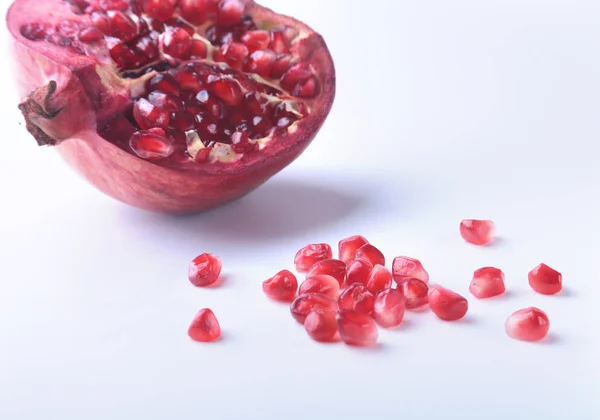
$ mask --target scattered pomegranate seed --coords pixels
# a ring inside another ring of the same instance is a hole
[[[429,275],[419,260],[404,256],[399,256],[394,259],[392,265],[392,273],[394,281],[399,284],[409,279],[413,278],[418,279],[425,283],[429,283]]]
[[[375,297],[362,283],[355,283],[343,291],[340,295],[338,301],[339,308],[345,310],[349,310],[370,315],[374,309]]]
[[[338,305],[336,301],[324,295],[315,293],[310,293],[306,294],[302,294],[295,298],[290,307],[290,311],[295,320],[301,324],[303,324],[308,314],[312,311],[317,310],[321,310],[325,311],[330,310],[334,312],[338,310]]]
[[[329,297],[335,300],[337,299],[340,288],[338,281],[334,277],[324,274],[319,275],[315,275],[308,278],[301,284],[299,290],[299,294],[314,293],[319,293]]]
[[[356,346],[367,347],[375,345],[378,339],[378,331],[376,323],[370,316],[356,312],[342,310],[338,312],[336,319],[339,332],[342,339],[346,344]]]
[[[413,309],[421,307],[427,304],[429,299],[428,298],[429,287],[426,283],[418,279],[414,278],[410,278],[397,285],[397,289],[402,292],[406,300],[406,309]]]
[[[166,158],[172,154],[175,150],[172,141],[166,137],[165,130],[158,128],[154,128],[147,130],[141,130],[136,132],[131,136],[129,144],[132,150],[135,154],[144,159],[154,160]]]
[[[378,325],[384,328],[394,328],[401,324],[404,317],[406,306],[406,302],[402,293],[395,289],[390,288],[380,292],[375,299],[373,316]]]
[[[382,265],[377,264],[373,268],[369,276],[366,286],[369,291],[375,295],[382,291],[391,287],[392,281],[392,274],[387,268]]]
[[[490,243],[494,240],[495,227],[493,222],[489,220],[482,220],[468,219],[462,221],[460,225],[460,233],[464,240],[472,244],[482,246]]]
[[[370,262],[365,260],[357,259],[352,262],[347,268],[346,281],[347,285],[351,285],[355,283],[360,283],[366,285],[370,277],[373,267]]]
[[[242,17],[244,12],[244,5],[241,1],[237,0],[222,0],[219,4],[217,15],[217,21],[219,25],[226,26],[233,26],[241,22]]]
[[[221,272],[222,266],[222,262],[216,255],[208,253],[204,253],[192,260],[188,269],[188,278],[192,284],[198,287],[204,287],[212,285],[217,282]]]
[[[133,113],[134,118],[138,124],[142,129],[159,128],[165,128],[169,125],[170,119],[169,113],[160,109],[144,98],[141,98],[134,104]]]
[[[153,18],[157,19],[161,21],[165,21],[173,16],[176,2],[175,0],[142,0],[142,5],[144,13]]]
[[[365,245],[369,243],[367,239],[360,235],[356,235],[344,239],[339,242],[338,247],[338,251],[339,259],[348,265],[350,263],[355,259],[358,249]]]
[[[530,287],[536,292],[547,295],[551,295],[559,293],[562,289],[562,274],[543,263],[542,263],[529,272],[528,277]]]
[[[292,302],[296,296],[298,288],[298,283],[294,274],[288,270],[281,270],[271,278],[264,281],[262,285],[263,292],[270,298],[277,301],[286,302]]]
[[[294,259],[294,263],[297,271],[302,272],[306,272],[316,263],[323,260],[332,259],[332,249],[328,244],[322,243],[310,244],[304,247],[297,252]]]
[[[182,59],[187,59],[190,55],[192,44],[192,39],[188,32],[181,28],[170,28],[165,34],[163,44],[165,53],[172,57]]]
[[[200,25],[204,23],[207,19],[206,0],[180,0],[178,5],[181,17],[192,24],[196,25]]]
[[[219,340],[221,336],[221,329],[218,321],[212,310],[208,308],[204,308],[197,313],[188,329],[188,334],[191,339],[198,342],[213,342]]]
[[[253,30],[247,32],[242,35],[241,40],[247,47],[250,52],[261,50],[268,48],[270,41],[270,35],[268,31],[262,30]]]
[[[373,266],[380,264],[379,265],[385,266],[385,257],[381,251],[371,244],[366,244],[361,247],[358,250],[355,257],[357,259],[361,259],[369,261]]]
[[[323,260],[316,263],[310,268],[305,278],[310,278],[310,277],[323,274],[331,276],[335,278],[338,282],[340,286],[344,285],[346,277],[346,264],[339,260],[335,259],[326,259],[328,260]]]
[[[493,267],[484,267],[475,271],[468,290],[478,299],[484,299],[503,294],[505,291],[504,274],[500,269]]]
[[[507,335],[514,339],[533,342],[541,340],[547,335],[550,326],[549,319],[546,313],[539,309],[534,307],[529,307],[517,311],[510,315],[506,321],[505,328]]]
[[[336,317],[336,312],[331,310],[320,310],[312,310],[307,316],[304,322],[305,329],[310,337],[317,342],[330,342],[335,340],[338,334],[337,322]]]
[[[468,310],[468,302],[466,298],[450,290],[438,285],[434,285],[429,290],[428,296],[429,300],[429,305],[432,311],[441,319],[447,321],[455,321],[464,317]]]

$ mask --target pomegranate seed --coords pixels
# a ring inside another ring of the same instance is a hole
[[[384,328],[394,328],[401,324],[405,314],[406,306],[406,302],[402,293],[394,289],[389,288],[382,291],[376,296],[374,306],[373,316],[378,325]]]
[[[547,335],[550,326],[549,319],[546,313],[539,309],[534,307],[529,307],[517,311],[510,315],[506,321],[505,326],[506,333],[510,337],[518,340],[534,342],[542,339]]]
[[[176,129],[182,132],[186,131],[193,130],[195,126],[195,121],[194,117],[189,114],[185,112],[177,112],[172,115],[171,120],[171,126]]]
[[[245,7],[241,1],[237,0],[222,0],[218,6],[217,17],[217,21],[219,25],[226,26],[233,26],[241,22]]]
[[[369,261],[373,266],[380,264],[379,265],[385,266],[385,258],[381,251],[374,246],[370,244],[366,244],[361,247],[358,250],[355,257],[357,259],[361,259]]]
[[[273,64],[271,72],[271,78],[280,79],[291,67],[294,63],[294,59],[292,55],[287,54],[283,54],[278,56]]]
[[[369,291],[375,295],[382,291],[391,287],[392,281],[392,274],[387,268],[382,265],[377,264],[373,268],[369,276],[366,286]]]
[[[339,296],[338,303],[340,309],[353,311],[369,315],[373,312],[374,308],[375,297],[363,284],[355,283],[343,291]]]
[[[150,37],[146,36],[147,37],[142,37],[138,39],[136,43],[136,47],[139,51],[141,55],[146,56],[144,57],[147,61],[151,61],[155,59],[159,56],[159,52],[157,44],[155,40]]]
[[[56,32],[67,37],[71,38],[73,37],[79,32],[80,28],[80,24],[76,22],[70,21],[63,21],[56,25]]]
[[[298,283],[295,275],[288,270],[282,270],[262,283],[263,292],[270,298],[277,301],[286,302],[292,302],[296,296],[296,293],[298,289]]]
[[[407,279],[397,286],[397,289],[402,292],[406,300],[406,309],[413,309],[421,307],[428,303],[428,293],[429,289],[426,283],[420,280],[415,278],[410,278],[412,279]]]
[[[172,112],[177,111],[183,110],[183,105],[182,101],[175,97],[158,91],[154,91],[149,94],[148,99],[152,104],[166,111]]]
[[[207,48],[206,44],[202,41],[197,39],[193,39],[190,51],[190,57],[192,58],[199,59],[203,59],[207,57]]]
[[[90,18],[93,26],[100,30],[104,34],[109,36],[112,32],[111,25],[111,21],[108,16],[103,13],[99,12],[95,12],[90,15]]]
[[[287,37],[281,30],[276,29],[271,31],[271,38],[269,47],[277,54],[285,54],[290,52],[290,48]]]
[[[322,243],[310,244],[304,247],[297,252],[294,259],[294,263],[297,271],[302,272],[306,272],[316,263],[323,260],[332,259],[332,249],[328,244]]]
[[[236,106],[240,105],[243,99],[243,92],[241,87],[235,79],[220,77],[222,78],[217,78],[209,83],[208,88],[209,92],[216,96],[227,105],[232,106]]]
[[[430,308],[438,318],[447,321],[455,321],[464,317],[468,310],[468,302],[466,298],[450,290],[438,285],[434,285],[429,290],[428,296]]]
[[[22,26],[20,30],[21,34],[26,38],[33,41],[44,39],[47,34],[49,28],[47,24],[43,23],[30,23]]]
[[[192,92],[196,92],[200,91],[203,87],[202,83],[195,74],[183,70],[179,71],[175,74],[175,78],[180,85],[180,89],[185,91]]]
[[[145,130],[137,131],[131,136],[129,144],[131,149],[141,158],[153,160],[165,158],[171,155],[175,149],[171,141],[166,136],[164,130],[157,128],[153,128],[146,131]]]
[[[83,42],[88,43],[92,43],[100,40],[104,38],[104,36],[101,31],[100,31],[94,27],[89,27],[82,29],[79,33],[78,38]]]
[[[218,320],[210,308],[204,308],[197,313],[188,329],[188,334],[191,339],[198,342],[213,342],[219,340],[221,336],[221,329]]]
[[[317,342],[329,342],[334,341],[338,333],[336,316],[336,312],[331,310],[318,310],[318,309],[310,312],[305,319],[304,324],[305,329],[310,337]]]
[[[261,50],[268,48],[270,41],[270,35],[268,31],[262,30],[254,30],[246,32],[242,35],[241,40],[247,47],[250,52]]]
[[[312,71],[308,65],[304,63],[300,63],[293,66],[281,77],[280,81],[281,87],[295,96],[304,97],[311,97],[316,95],[318,85],[315,77]]]
[[[116,64],[120,68],[125,68],[129,66],[133,61],[135,57],[131,49],[126,45],[118,43],[109,48],[110,53],[111,57]]]
[[[243,105],[245,109],[249,111],[253,115],[263,115],[265,112],[268,104],[268,100],[258,92],[249,92],[244,95]]]
[[[338,294],[340,290],[340,286],[337,280],[333,277],[325,274],[317,275],[308,278],[300,285],[299,294],[314,293],[319,293],[334,299],[338,299]]]
[[[272,71],[272,68],[276,58],[275,54],[269,50],[259,50],[253,52],[248,58],[243,69],[247,72],[255,73],[263,77],[269,77]]]
[[[188,278],[192,284],[198,287],[206,287],[215,284],[219,278],[222,267],[222,262],[216,255],[208,253],[204,253],[192,260],[188,269]]]
[[[347,285],[351,285],[357,283],[361,284],[366,285],[370,277],[373,268],[372,264],[368,261],[364,260],[354,260],[347,268],[346,279]]]
[[[326,259],[328,260],[323,260],[316,263],[310,268],[305,278],[309,278],[313,276],[322,275],[322,274],[331,276],[336,279],[340,286],[344,284],[346,276],[346,264],[339,260],[335,259]]]
[[[403,256],[399,256],[393,259],[392,270],[393,278],[396,283],[400,284],[408,279],[413,278],[419,279],[425,283],[429,283],[429,275],[419,260],[412,258]]]
[[[248,48],[244,44],[236,42],[229,42],[221,46],[219,51],[223,61],[224,61],[231,67],[237,70],[241,70],[244,64],[246,58],[248,54]]]
[[[254,141],[250,140],[250,139],[247,133],[239,131],[236,131],[232,136],[231,140],[232,142],[232,146],[233,150],[237,153],[249,153],[255,151],[259,149],[259,145]]]
[[[469,219],[467,220],[463,220],[460,225],[460,234],[465,241],[472,244],[482,246],[490,243],[494,240],[495,227],[493,222],[488,220],[481,220]]]
[[[338,246],[338,250],[339,260],[340,260],[347,264],[351,263],[355,258],[358,249],[365,245],[369,243],[367,239],[360,235],[356,235],[344,239],[339,242]]]
[[[192,44],[192,38],[183,28],[170,28],[164,35],[163,47],[165,53],[172,57],[182,59],[186,59],[189,57]]]
[[[178,96],[180,92],[179,84],[175,78],[171,75],[167,73],[163,73],[155,76],[150,80],[149,85],[150,89],[159,91],[176,96]]]
[[[298,37],[299,33],[300,32],[296,29],[290,26],[286,26],[283,30],[284,33],[288,41],[291,42],[296,38]]]
[[[145,14],[152,18],[157,19],[160,21],[165,21],[172,17],[174,13],[176,1],[172,0],[142,0],[142,7]]]
[[[483,299],[488,298],[505,293],[504,274],[500,269],[492,267],[484,267],[475,271],[468,290],[478,299]]]
[[[337,311],[338,307],[336,301],[324,295],[315,293],[310,293],[306,294],[302,294],[295,298],[290,307],[290,311],[295,320],[303,325],[307,316],[311,311],[317,310],[321,310],[325,311],[329,310],[333,311]]]
[[[137,34],[137,26],[135,22],[127,15],[119,11],[109,11],[108,16],[110,20],[111,35],[125,42],[133,40]]]
[[[68,37],[61,34],[54,32],[56,33],[51,33],[46,36],[46,41],[53,44],[64,47],[70,45],[71,41]]]
[[[142,129],[146,129],[158,127],[165,128],[168,126],[170,119],[169,113],[160,109],[142,97],[134,104],[133,113],[135,120]]]
[[[547,265],[542,263],[529,272],[528,277],[530,287],[536,292],[547,295],[551,295],[559,293],[562,289],[562,274]]]
[[[179,7],[180,15],[187,21],[195,25],[201,25],[206,21],[207,17],[207,4],[206,0],[179,0]]]
[[[350,311],[345,311],[343,310],[338,312],[336,319],[339,332],[342,339],[348,345],[367,347],[375,345],[378,339],[378,330],[375,321],[369,316],[361,313]]]

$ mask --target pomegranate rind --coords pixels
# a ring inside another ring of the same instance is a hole
[[[516,311],[508,317],[505,323],[505,329],[508,336],[514,339],[525,341],[534,342],[542,340],[548,334],[550,326],[549,318],[545,312],[535,307],[529,307]]]
[[[51,103],[53,112],[41,114],[34,104],[25,100],[30,105],[23,110],[29,131],[40,144],[54,145],[65,161],[79,174],[102,192],[126,204],[157,213],[182,214],[195,213],[213,208],[242,197],[254,190],[291,163],[308,147],[322,127],[333,104],[336,88],[334,63],[324,39],[309,26],[291,17],[278,14],[249,0],[243,0],[246,12],[258,25],[272,23],[293,27],[305,37],[293,46],[301,61],[313,65],[321,88],[319,95],[305,102],[310,106],[310,115],[298,121],[295,130],[286,136],[275,135],[259,153],[249,153],[232,162],[211,162],[206,164],[188,165],[184,168],[159,166],[155,162],[143,160],[119,148],[102,137],[95,129],[127,107],[130,102],[129,85],[114,76],[114,70],[98,65],[96,59],[69,52],[64,49],[47,43],[31,41],[20,34],[20,26],[36,20],[55,23],[65,18],[61,11],[69,7],[61,0],[16,0],[7,11],[7,25],[12,37],[12,52],[18,91],[22,97],[43,96]],[[69,15],[69,19],[90,19],[85,15]],[[56,84],[51,96],[40,94],[48,91],[52,83]],[[120,131],[134,129],[125,125]]]

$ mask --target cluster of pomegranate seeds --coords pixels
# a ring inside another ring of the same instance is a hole
[[[331,276],[336,279],[341,287],[345,284],[346,280],[346,272],[347,268],[345,263],[340,260],[334,259],[326,259],[328,260],[323,260],[316,263],[310,268],[306,275],[307,278],[323,274]]]
[[[205,253],[198,256],[191,261],[188,268],[188,277],[190,282],[197,287],[206,287],[215,284],[219,278],[222,267],[222,263],[219,257],[210,253]]]
[[[482,246],[490,244],[494,240],[495,226],[493,222],[489,220],[465,219],[460,224],[460,233],[463,239],[467,242],[475,245]]]
[[[197,313],[188,329],[188,334],[194,341],[203,342],[213,342],[219,340],[221,336],[221,330],[219,322],[211,309],[204,308]]]

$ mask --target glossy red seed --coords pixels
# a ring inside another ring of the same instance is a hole
[[[212,285],[219,279],[222,267],[222,262],[216,255],[209,253],[205,253],[200,255],[193,260],[191,262],[188,269],[188,277],[190,282],[197,287],[204,287]]]
[[[308,244],[297,252],[294,259],[294,263],[297,271],[302,272],[306,272],[316,263],[323,260],[332,259],[332,250],[329,244],[323,243],[319,243],[315,244]]]
[[[324,295],[313,293],[303,294],[295,298],[290,307],[290,311],[295,320],[301,324],[303,324],[308,314],[314,310],[326,310],[337,311],[338,306],[336,301]]]
[[[412,279],[407,279],[397,286],[397,289],[402,292],[406,300],[406,309],[413,309],[421,307],[428,303],[428,294],[429,288],[427,284],[420,280],[410,278]]]
[[[176,129],[181,132],[189,131],[194,129],[195,125],[195,120],[193,116],[185,112],[177,112],[172,115],[171,119],[170,126]]]
[[[206,308],[199,310],[188,329],[188,334],[191,339],[198,342],[213,342],[219,340],[221,336],[221,329],[218,321],[212,310]]]
[[[140,128],[145,129],[153,128],[157,127],[164,128],[168,126],[170,119],[169,113],[155,106],[147,100],[141,97],[134,105],[133,110],[134,117]]]
[[[486,220],[467,219],[462,221],[460,225],[460,234],[465,241],[472,244],[481,246],[486,245],[492,242],[494,238],[495,226],[492,221]]]
[[[182,59],[186,59],[190,56],[192,43],[192,39],[188,32],[181,28],[171,28],[164,34],[163,45],[163,49],[165,53],[172,57]]]
[[[553,295],[559,293],[562,289],[562,274],[554,269],[542,263],[528,273],[528,279],[530,287],[536,292],[547,295]]]
[[[281,80],[281,87],[290,92],[296,88],[298,84],[302,83],[309,79],[313,74],[310,66],[305,63],[294,64],[282,77]]]
[[[368,281],[372,271],[373,267],[371,263],[365,260],[358,259],[350,263],[347,267],[346,279],[347,285],[351,285],[357,283],[361,284],[366,285]]]
[[[337,322],[336,317],[336,312],[331,310],[312,310],[307,316],[304,322],[305,329],[310,337],[317,342],[330,342],[335,340],[338,334]]]
[[[119,11],[109,11],[108,16],[110,20],[111,35],[125,42],[133,40],[137,34],[137,26],[135,22],[127,15]]]
[[[289,42],[287,37],[283,31],[279,29],[272,30],[270,35],[271,37],[269,48],[278,54],[285,54],[290,52],[290,47]]]
[[[79,32],[78,37],[81,41],[87,43],[91,43],[96,42],[104,38],[104,36],[102,32],[101,31],[94,27],[88,27],[83,29]]]
[[[374,296],[363,284],[355,283],[343,291],[338,298],[338,304],[340,309],[349,310],[369,315],[373,312],[375,300]]]
[[[44,39],[48,32],[49,26],[45,23],[29,23],[22,26],[20,30],[21,34],[27,39],[35,41],[39,40]]]
[[[177,111],[183,110],[183,104],[181,100],[176,97],[162,92],[155,91],[148,94],[148,101],[154,105],[166,111],[172,112]]]
[[[403,256],[399,256],[394,259],[392,265],[392,272],[393,278],[396,283],[400,284],[408,279],[413,278],[419,279],[425,283],[429,283],[429,275],[419,260],[412,258]]]
[[[370,316],[356,312],[343,310],[338,312],[336,319],[339,333],[341,338],[346,344],[356,346],[367,347],[375,345],[378,339],[378,331],[376,323]]]
[[[202,41],[197,39],[193,39],[192,44],[190,50],[190,57],[193,58],[199,59],[203,59],[207,57],[207,48],[206,43]]]
[[[247,47],[250,52],[261,50],[268,48],[270,41],[270,32],[263,30],[252,30],[247,32],[242,35],[241,40]]]
[[[241,1],[237,0],[222,0],[219,4],[217,14],[217,24],[224,26],[233,26],[241,22],[245,7]]]
[[[278,55],[272,66],[271,74],[271,78],[280,79],[291,67],[294,64],[295,60],[293,56],[289,54],[282,54]]]
[[[303,281],[299,289],[299,294],[314,293],[319,293],[329,297],[332,299],[337,300],[340,289],[338,281],[334,277],[324,274],[312,276]]]
[[[248,55],[248,48],[244,44],[237,42],[231,42],[222,44],[219,51],[223,61],[224,61],[232,68],[237,70],[241,70],[243,68],[246,58]]]
[[[507,335],[514,339],[533,342],[541,340],[546,336],[549,330],[550,326],[549,318],[545,312],[535,307],[529,307],[517,311],[510,315],[506,321],[505,328]]]
[[[316,263],[312,266],[307,273],[306,278],[310,278],[310,277],[323,274],[331,276],[335,278],[338,282],[340,286],[344,285],[346,277],[346,264],[339,260],[335,259],[326,259],[328,260],[323,260]]]
[[[272,71],[273,65],[276,59],[275,55],[272,51],[268,50],[259,50],[254,52],[248,57],[244,67],[244,71],[255,73],[263,77],[269,77]]]
[[[222,77],[214,80],[209,83],[208,88],[209,92],[217,97],[227,105],[232,106],[237,106],[241,104],[244,94],[240,85],[235,79]]]
[[[159,91],[176,96],[178,96],[180,92],[179,84],[175,78],[171,75],[167,73],[163,73],[155,76],[151,79],[149,83],[150,89]]]
[[[106,14],[99,12],[95,12],[90,15],[90,19],[92,23],[92,25],[106,35],[110,35],[112,32],[111,25],[111,21]]]
[[[186,91],[195,93],[203,89],[203,82],[199,79],[197,75],[187,71],[182,70],[175,73],[175,78],[180,85],[180,89]]]
[[[468,302],[466,298],[448,289],[438,285],[435,285],[430,288],[428,293],[429,305],[432,311],[439,318],[446,321],[455,321],[464,317],[468,310]]]
[[[175,9],[176,0],[141,0],[144,13],[150,17],[157,19],[160,21],[165,21],[172,17],[174,13]]]
[[[258,150],[259,148],[258,144],[254,141],[250,139],[247,133],[239,131],[236,131],[231,138],[232,146],[233,150],[237,153],[249,153]]]
[[[366,286],[369,291],[375,295],[382,291],[391,287],[392,283],[392,274],[385,266],[377,264],[372,269],[367,282]]]
[[[483,299],[488,298],[505,293],[504,274],[500,269],[493,267],[484,267],[475,271],[468,290],[478,299]]]
[[[63,47],[68,46],[72,43],[71,42],[70,38],[64,35],[54,32],[56,33],[51,33],[46,36],[46,41],[52,44],[58,45]]]
[[[405,314],[406,306],[406,301],[402,293],[395,289],[388,288],[382,291],[376,296],[374,305],[373,316],[378,325],[384,328],[394,328],[401,324]]]
[[[206,21],[207,17],[207,0],[179,0],[178,6],[181,17],[192,24],[197,25],[201,25]]]
[[[358,250],[355,257],[357,259],[361,259],[369,261],[373,266],[378,265],[385,266],[385,257],[381,251],[371,244],[366,244],[361,247]]]
[[[355,258],[358,249],[365,245],[369,243],[367,239],[359,235],[355,235],[341,240],[338,244],[338,258],[342,261],[347,264],[351,263]]]
[[[270,298],[277,301],[286,302],[292,302],[296,296],[298,288],[298,283],[294,274],[288,270],[282,270],[262,283],[263,292]]]
[[[164,130],[160,128],[154,128],[147,130],[141,130],[134,133],[131,137],[129,143],[130,147],[135,154],[144,159],[153,160],[162,159],[171,155],[175,150],[173,143],[166,135]]]

